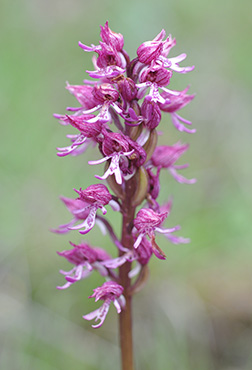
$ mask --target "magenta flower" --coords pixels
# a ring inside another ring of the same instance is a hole
[[[173,164],[188,150],[189,145],[184,144],[180,144],[180,142],[178,142],[172,146],[160,146],[156,147],[151,159],[153,165],[158,168],[164,168],[168,169],[171,174],[179,183],[183,183],[192,184],[196,182],[196,179],[187,179],[181,175],[177,173],[177,170],[187,168],[188,164],[181,165],[177,165]]]
[[[80,190],[73,189],[81,196],[78,199],[82,200],[85,204],[83,208],[79,210],[74,212],[76,214],[81,213],[88,210],[88,215],[84,221],[80,224],[75,226],[70,227],[71,230],[80,229],[84,228],[85,229],[80,231],[81,234],[85,234],[90,231],[93,227],[95,223],[95,219],[96,213],[99,208],[101,209],[103,214],[106,214],[107,212],[104,206],[108,204],[112,199],[112,197],[108,190],[106,186],[102,184],[98,184],[90,186],[84,190],[80,189]]]
[[[92,72],[88,71],[90,77],[99,78],[105,77],[112,78],[120,74],[125,72],[125,68],[127,64],[128,57],[126,53],[123,49],[124,42],[122,34],[114,33],[108,26],[108,22],[106,22],[105,26],[101,27],[101,31],[100,35],[103,41],[100,42],[100,45],[95,46],[95,45],[88,46],[80,42],[79,41],[79,45],[84,51],[89,52],[96,52],[98,55],[98,57],[94,64],[95,64],[96,70]]]
[[[63,234],[67,233],[70,231],[70,227],[74,225],[77,221],[84,220],[88,217],[89,213],[89,209],[88,208],[83,210],[83,208],[86,204],[81,199],[77,198],[78,199],[73,199],[61,196],[60,198],[66,206],[67,208],[73,216],[73,218],[69,223],[60,225],[57,229],[52,229],[52,231],[56,233]]]
[[[161,40],[165,37],[165,32],[163,29],[152,41],[148,41],[141,44],[137,50],[137,54],[140,62],[141,62],[145,64],[149,64],[153,61],[155,61],[161,56],[164,49],[169,47],[170,49],[174,44],[175,46],[175,40],[170,39],[170,37],[169,37],[164,41]]]
[[[190,67],[180,67],[178,64],[186,58],[186,54],[184,53],[176,57],[167,59],[170,50],[176,43],[175,39],[172,39],[170,35],[168,38],[163,41],[166,35],[163,29],[152,41],[144,42],[137,50],[137,54],[140,62],[147,64],[156,63],[180,73],[186,73],[192,71],[194,68],[194,66]]]
[[[60,119],[64,124],[68,123],[79,130],[80,134],[76,135],[67,135],[67,137],[71,139],[72,143],[70,146],[58,148],[56,149],[60,152],[57,153],[58,156],[63,157],[70,154],[79,154],[84,151],[91,144],[95,145],[97,141],[102,129],[102,123],[98,121],[93,123],[88,122],[90,121],[88,120],[96,116],[92,115],[71,116],[67,115],[65,116],[61,116]]]
[[[148,99],[149,98],[145,98],[141,108],[141,112],[144,119],[144,122],[145,126],[151,130],[157,127],[159,124],[161,120],[161,111],[158,105],[158,104],[153,101]]]
[[[61,256],[67,259],[71,263],[75,265],[75,267],[69,271],[60,270],[60,273],[64,275],[67,282],[65,285],[56,287],[59,289],[65,289],[77,281],[84,279],[89,276],[93,269],[95,269],[103,276],[108,276],[108,270],[100,263],[103,261],[112,258],[106,251],[99,248],[93,248],[87,243],[82,242],[81,244],[77,245],[71,242],[69,243],[74,247],[70,250],[65,250],[61,252],[56,252]]]
[[[104,138],[101,146],[101,150],[104,156],[102,159],[88,162],[91,165],[101,164],[110,160],[110,163],[106,171],[103,176],[96,175],[96,178],[103,180],[114,174],[117,183],[122,185],[122,177],[125,176],[130,175],[135,172],[134,164],[136,168],[141,165],[145,161],[146,155],[145,151],[135,142],[134,142],[129,138],[122,134],[118,133],[108,132],[104,130],[103,132]]]
[[[193,99],[195,95],[187,95],[188,88],[186,88],[186,89],[180,92],[179,91],[177,95],[175,95],[168,91],[167,90],[162,92],[161,95],[164,100],[159,102],[160,109],[163,111],[171,114],[172,123],[178,131],[190,133],[195,133],[196,131],[195,129],[191,129],[187,128],[184,124],[191,125],[191,121],[189,121],[185,119],[176,113],[177,111],[181,109],[185,106]]]
[[[136,260],[136,265],[129,273],[129,277],[132,278],[139,274],[141,270],[144,266],[148,265],[149,261],[153,254],[159,259],[163,260],[167,259],[166,258],[162,250],[157,246],[153,247],[152,242],[151,242],[145,237],[143,237],[139,245],[135,250],[135,256],[134,260]]]
[[[90,232],[96,223],[99,227],[103,235],[107,234],[117,253],[110,256],[103,248],[91,247],[86,241],[79,244],[70,243],[71,249],[57,253],[73,265],[70,271],[59,270],[66,280],[65,285],[56,287],[64,290],[75,282],[85,279],[94,271],[98,272],[106,281],[103,285],[96,288],[90,298],[103,301],[101,307],[82,317],[87,320],[95,320],[94,328],[99,328],[103,323],[112,302],[119,314],[123,308],[126,312],[120,315],[120,335],[122,346],[122,368],[132,368],[133,360],[130,346],[131,338],[131,296],[142,288],[148,276],[148,264],[154,254],[159,260],[165,260],[165,255],[156,242],[156,233],[161,233],[173,244],[189,243],[189,239],[178,236],[173,233],[180,229],[179,225],[168,229],[163,226],[172,206],[171,200],[163,205],[159,202],[161,169],[167,169],[177,182],[192,184],[196,179],[188,179],[180,175],[180,170],[187,168],[188,164],[178,165],[177,161],[188,150],[188,145],[179,141],[173,145],[165,145],[157,146],[159,138],[162,133],[162,116],[169,113],[173,124],[178,131],[192,133],[197,130],[190,128],[191,122],[180,115],[179,111],[195,97],[188,94],[188,88],[178,91],[169,89],[171,79],[175,73],[186,73],[192,71],[194,67],[184,67],[180,65],[186,58],[186,53],[170,58],[170,50],[176,45],[176,40],[162,30],[153,40],[142,43],[138,48],[136,57],[132,60],[124,49],[124,39],[122,35],[111,30],[107,22],[101,27],[99,44],[88,46],[80,42],[79,46],[86,52],[94,52],[92,59],[94,71],[86,71],[90,78],[79,85],[67,84],[66,88],[77,99],[77,107],[67,107],[70,114],[61,115],[55,114],[61,125],[73,127],[77,132],[70,133],[66,136],[70,141],[67,146],[58,148],[57,156],[77,155],[84,152],[92,144],[98,151],[97,156],[87,163],[91,165],[104,164],[104,168],[95,177],[100,180],[107,180],[110,190],[104,184],[94,184],[84,189],[74,190],[79,196],[75,199],[60,197],[73,217],[69,222],[53,230],[58,233],[66,233],[72,230],[78,230],[82,235]],[[120,228],[106,217],[107,204],[121,216],[122,224]],[[121,236],[117,234],[122,229]],[[138,212],[135,217],[136,208]]]
[[[85,229],[80,231],[81,234],[85,234],[89,232],[93,227],[95,223],[96,212],[100,208],[103,214],[108,213],[104,206],[110,204],[114,209],[114,202],[111,195],[108,190],[106,186],[102,184],[96,184],[90,186],[84,190],[80,189],[80,190],[73,189],[78,193],[80,197],[76,199],[72,199],[63,197],[60,198],[65,204],[74,217],[68,224],[60,225],[58,229],[54,229],[53,231],[59,233],[65,233],[71,230],[78,230],[83,228]],[[75,226],[73,226],[79,220],[84,221]]]
[[[170,71],[160,65],[156,64],[154,65],[148,66],[142,69],[142,70],[139,76],[139,82],[142,83],[148,82],[155,83],[159,86],[167,86],[169,83],[172,76],[172,71]]]
[[[118,51],[122,51],[124,44],[123,34],[113,32],[108,26],[108,21],[107,21],[104,26],[105,27],[100,26],[101,30],[100,35],[104,43],[108,44],[106,45],[111,45],[114,49]]]
[[[97,102],[93,94],[93,86],[87,85],[71,85],[67,83],[66,89],[68,89],[71,94],[74,95],[77,100],[81,105],[81,108],[78,109],[83,111],[88,110],[94,108],[97,104]],[[76,108],[67,108],[70,110],[76,110]]]
[[[151,241],[152,248],[164,257],[166,257],[164,253],[158,246],[155,241],[155,231],[163,234],[167,234],[171,233],[180,229],[179,225],[169,229],[163,229],[158,226],[162,225],[168,214],[168,212],[158,213],[150,209],[143,208],[138,212],[134,221],[134,225],[137,230],[139,234],[134,244],[134,248],[138,248],[144,236],[148,235]]]
[[[109,109],[113,108],[115,112],[119,114],[123,114],[122,108],[118,102],[119,95],[118,91],[114,88],[112,84],[108,83],[102,83],[102,84],[94,86],[92,92],[97,104],[94,108],[82,113],[88,114],[93,112],[99,110],[98,115],[88,120],[91,123],[99,121],[103,123],[111,122],[112,120],[111,115]]]
[[[150,208],[157,212],[160,212],[160,206],[157,200],[156,199],[158,198],[160,190],[160,182],[159,177],[161,169],[162,168],[157,168],[156,174],[153,173],[151,167],[149,167],[147,168],[148,178],[148,194],[147,199],[149,207]]]
[[[97,287],[97,288],[93,290],[95,292],[88,298],[95,298],[95,303],[99,300],[103,300],[104,302],[102,306],[94,311],[82,317],[87,320],[91,320],[95,319],[95,322],[100,321],[97,325],[92,325],[93,328],[99,328],[103,323],[105,319],[112,301],[118,313],[118,315],[125,306],[125,299],[122,294],[124,289],[122,286],[117,283],[112,281],[109,281],[104,283],[101,287]]]

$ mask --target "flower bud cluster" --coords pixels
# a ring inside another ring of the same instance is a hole
[[[174,72],[183,74],[192,71],[194,67],[183,67],[179,65],[186,57],[186,53],[175,57],[169,58],[170,50],[175,46],[176,40],[162,30],[152,41],[145,42],[138,47],[136,58],[131,60],[124,48],[124,39],[122,35],[111,31],[107,21],[100,31],[101,40],[99,44],[88,46],[80,42],[79,45],[84,51],[96,53],[93,59],[94,71],[86,71],[92,80],[84,80],[84,85],[67,85],[66,89],[77,99],[78,107],[68,107],[65,115],[55,114],[61,125],[71,127],[75,130],[67,135],[69,145],[57,148],[59,157],[80,155],[87,150],[89,146],[95,146],[100,153],[88,165],[104,164],[104,173],[94,176],[100,180],[106,180],[110,190],[103,183],[91,185],[84,189],[74,189],[78,196],[73,198],[60,197],[72,216],[70,221],[53,230],[58,233],[67,233],[71,230],[77,230],[82,234],[90,233],[96,223],[103,233],[108,233],[119,252],[119,256],[114,258],[101,248],[91,246],[83,241],[78,245],[70,242],[72,249],[57,253],[74,266],[70,271],[59,271],[64,275],[66,283],[58,289],[66,289],[76,282],[86,278],[96,269],[106,280],[102,286],[95,289],[91,297],[104,302],[100,308],[83,317],[87,320],[100,321],[92,327],[100,327],[104,321],[111,303],[115,304],[118,314],[125,307],[124,291],[117,270],[126,263],[135,261],[135,268],[130,271],[129,278],[136,276],[148,263],[153,254],[160,259],[165,259],[165,254],[157,244],[156,233],[164,234],[172,244],[186,243],[190,240],[172,234],[181,228],[177,225],[168,229],[162,227],[171,209],[171,201],[164,205],[158,203],[160,188],[159,177],[162,169],[166,169],[177,182],[191,184],[197,180],[184,178],[178,171],[186,168],[189,164],[177,165],[177,160],[188,150],[188,145],[178,142],[174,144],[157,146],[157,128],[160,124],[163,113],[169,113],[174,126],[179,132],[194,133],[195,129],[190,128],[191,122],[179,115],[178,111],[190,102],[195,96],[187,94],[188,88],[182,91],[167,89]],[[130,181],[131,185],[131,208],[140,206],[131,227],[132,246],[124,245],[119,240],[112,226],[105,216],[109,205],[114,210],[124,215],[127,210],[124,206],[127,195],[127,185]],[[101,173],[102,169],[98,168],[97,172]]]

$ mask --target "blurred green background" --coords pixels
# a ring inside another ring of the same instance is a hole
[[[196,65],[195,71],[189,74],[176,76],[170,87],[182,89],[190,84],[190,93],[197,93],[194,100],[181,114],[192,121],[198,132],[194,135],[176,132],[168,117],[164,117],[161,127],[165,134],[159,142],[172,145],[178,138],[191,144],[181,163],[189,162],[191,167],[184,172],[187,177],[197,177],[198,182],[192,186],[178,184],[166,173],[162,174],[163,187],[160,197],[164,201],[173,194],[174,206],[166,227],[181,224],[182,228],[180,235],[192,238],[189,245],[174,246],[159,237],[160,245],[167,253],[167,261],[152,260],[150,264],[151,275],[145,287],[134,299],[134,333],[136,370],[252,370],[252,364],[252,249],[251,134],[252,71],[251,67],[252,1],[237,2],[229,0],[193,1],[137,1],[25,0],[2,1],[0,16],[1,31],[0,86],[1,132],[1,177],[0,332],[0,370],[119,369],[119,351],[117,337],[117,315],[112,307],[102,328],[95,330],[81,317],[99,306],[87,298],[95,287],[104,281],[95,274],[65,291],[56,290],[56,285],[62,285],[64,279],[57,271],[69,268],[69,264],[57,255],[56,251],[67,249],[69,240],[76,242],[81,240],[78,233],[61,236],[50,233],[49,229],[69,220],[69,215],[59,200],[59,195],[74,197],[73,188],[85,187],[93,183],[93,174],[102,172],[102,167],[87,166],[87,160],[99,158],[97,151],[90,149],[85,156],[57,158],[55,148],[67,144],[65,136],[70,130],[60,126],[52,116],[54,112],[64,114],[66,106],[75,106],[75,100],[65,89],[65,81],[79,85],[86,76],[85,69],[92,69],[91,58],[78,47],[79,40],[86,44],[99,42],[99,25],[108,20],[111,29],[124,35],[126,49],[133,59],[137,48],[142,42],[153,39],[162,28],[177,38],[177,45],[172,51],[171,57],[186,51],[188,56],[183,65]],[[86,236],[93,245],[105,247],[114,254],[109,238],[101,236],[98,228]]]

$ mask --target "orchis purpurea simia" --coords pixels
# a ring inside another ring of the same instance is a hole
[[[131,60],[124,48],[124,40],[122,34],[111,32],[107,21],[100,33],[102,41],[97,45],[88,46],[80,42],[79,45],[84,51],[97,53],[93,57],[94,71],[86,71],[92,80],[85,80],[83,85],[67,85],[66,88],[76,97],[79,107],[67,107],[68,114],[62,115],[58,114],[54,115],[62,125],[73,127],[75,132],[66,135],[70,142],[68,146],[57,148],[59,157],[80,155],[90,146],[97,146],[99,153],[96,160],[88,161],[89,165],[105,164],[104,174],[101,166],[97,166],[96,178],[104,183],[91,185],[85,189],[73,190],[79,195],[75,199],[60,197],[73,217],[69,222],[52,231],[59,233],[66,233],[72,230],[85,234],[92,231],[96,223],[103,233],[107,232],[119,253],[114,258],[100,247],[93,247],[83,241],[79,244],[69,243],[73,248],[58,253],[74,266],[70,271],[59,271],[64,275],[66,283],[57,289],[66,289],[76,282],[85,279],[95,270],[106,279],[102,286],[95,288],[91,297],[104,302],[98,309],[82,317],[87,320],[95,320],[94,329],[99,327],[103,324],[112,301],[119,315],[122,361],[122,369],[133,370],[132,349],[131,300],[133,294],[143,286],[147,276],[148,263],[153,254],[160,260],[165,260],[165,253],[156,242],[156,233],[161,233],[173,244],[188,243],[189,239],[173,234],[181,227],[177,225],[170,228],[164,228],[163,225],[171,209],[171,202],[162,205],[157,201],[160,190],[159,176],[162,169],[167,169],[175,180],[181,183],[192,184],[197,180],[184,178],[177,170],[185,169],[189,164],[177,165],[176,161],[187,151],[189,145],[178,142],[171,145],[157,146],[157,131],[163,112],[171,114],[171,122],[179,132],[194,133],[195,129],[190,128],[191,122],[179,115],[178,111],[190,102],[195,96],[187,94],[188,88],[182,91],[176,91],[167,88],[174,72],[183,74],[192,71],[194,67],[183,67],[179,64],[186,58],[186,54],[169,58],[170,51],[176,44],[175,40],[163,30],[151,41],[144,42],[137,50],[137,56]],[[122,231],[120,239],[106,216],[108,206],[122,215]],[[104,184],[105,179],[108,187]]]

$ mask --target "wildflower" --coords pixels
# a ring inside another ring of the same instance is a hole
[[[75,267],[69,271],[60,270],[60,273],[64,275],[67,282],[65,285],[56,287],[59,289],[66,289],[75,282],[84,279],[89,276],[93,269],[95,269],[103,276],[108,276],[108,270],[100,262],[112,258],[106,251],[96,247],[92,248],[88,243],[83,242],[78,245],[71,242],[69,243],[74,247],[70,250],[65,250],[61,252],[57,252],[59,256],[66,258],[69,262],[75,265]]]
[[[143,83],[148,81],[152,83],[156,83],[159,86],[167,86],[169,83],[172,76],[172,72],[159,65],[155,64],[157,65],[146,66],[148,67],[143,68],[140,74],[139,75],[139,83]]]
[[[161,169],[162,168],[158,167],[156,175],[154,175],[150,168],[147,168],[148,175],[149,177],[149,179],[148,186],[149,184],[148,193],[150,195],[152,200],[156,200],[159,194],[160,190],[160,185],[159,176]]]
[[[176,113],[179,109],[181,109],[189,103],[194,97],[194,95],[187,95],[188,88],[186,88],[186,89],[180,92],[176,95],[175,95],[168,91],[167,90],[162,92],[161,95],[164,100],[159,102],[160,109],[165,112],[167,112],[171,114],[172,123],[178,131],[190,133],[194,133],[197,131],[194,129],[190,129],[184,126],[184,124],[191,125],[191,122],[185,119]]]
[[[166,44],[170,42],[171,42],[169,38],[167,38],[166,42],[162,41],[162,40],[165,36],[165,31],[163,30],[151,41],[149,41],[145,42],[138,47],[137,52],[138,57],[140,62],[144,63],[145,64],[149,64],[153,61],[157,60],[162,54],[162,52],[164,48],[165,42]]]
[[[95,144],[97,141],[102,129],[102,123],[98,121],[91,123],[88,120],[96,116],[92,115],[71,116],[67,115],[65,116],[61,116],[61,121],[67,123],[67,122],[80,131],[80,134],[76,135],[67,135],[67,137],[71,139],[72,143],[70,146],[58,148],[57,149],[59,152],[56,154],[61,157],[71,154],[76,153],[78,148],[80,153],[81,152],[84,151],[83,145],[85,143],[86,143],[85,147],[91,144]],[[80,150],[82,146],[83,150]]]
[[[82,317],[87,320],[95,320],[94,328],[99,328],[103,323],[112,302],[119,314],[124,307],[130,313],[130,297],[137,291],[141,289],[148,276],[148,266],[150,259],[154,254],[158,259],[164,260],[166,256],[156,242],[156,233],[161,233],[173,244],[189,243],[189,239],[174,235],[174,232],[180,229],[179,225],[167,229],[163,225],[172,208],[171,200],[163,205],[159,204],[158,198],[160,191],[160,171],[166,168],[179,183],[194,183],[196,179],[187,179],[179,174],[179,170],[186,168],[189,164],[177,165],[177,160],[188,150],[188,145],[178,142],[171,146],[167,145],[157,146],[157,141],[162,129],[158,129],[163,114],[169,113],[173,124],[177,130],[189,133],[197,131],[190,128],[191,122],[179,115],[179,111],[193,99],[194,95],[188,95],[188,88],[181,91],[172,90],[167,88],[174,73],[186,73],[192,71],[194,67],[184,67],[179,64],[186,59],[186,54],[170,57],[170,50],[176,45],[176,40],[162,30],[153,40],[142,43],[137,50],[137,57],[131,60],[124,48],[124,39],[122,35],[111,30],[107,22],[101,28],[100,34],[101,40],[98,45],[86,45],[80,42],[79,46],[85,51],[95,53],[92,59],[94,67],[94,71],[85,71],[96,81],[86,80],[80,85],[65,86],[78,102],[77,107],[68,107],[69,114],[55,116],[63,126],[71,126],[78,131],[66,137],[71,140],[68,146],[58,148],[57,156],[77,155],[83,152],[90,145],[96,146],[100,153],[99,159],[87,162],[91,165],[104,163],[104,174],[94,176],[98,179],[107,181],[111,191],[103,184],[91,185],[85,189],[74,190],[79,196],[75,199],[60,197],[73,217],[70,222],[59,226],[54,232],[63,233],[78,229],[81,234],[86,234],[97,224],[105,236],[106,232],[117,249],[118,255],[114,258],[101,248],[91,246],[84,241],[79,244],[69,243],[73,248],[57,253],[73,265],[70,271],[59,270],[67,282],[57,289],[66,289],[74,283],[86,278],[95,270],[107,281],[101,286],[97,287],[89,298],[103,301],[101,307]],[[105,215],[107,211],[107,205],[122,215],[122,237],[118,236],[116,231]],[[125,330],[130,330],[129,314],[120,316],[121,339],[125,337]],[[130,351],[125,352],[122,346],[122,358],[128,358]],[[135,217],[134,211],[139,205],[140,209]],[[99,214],[99,208],[103,215]]]
[[[194,66],[190,67],[180,67],[178,63],[182,61],[186,58],[186,54],[184,53],[176,57],[167,59],[167,57],[170,50],[176,44],[176,40],[169,37],[163,41],[166,35],[164,29],[151,41],[145,42],[139,46],[137,50],[137,54],[140,62],[146,64],[156,63],[180,73],[186,73],[192,71],[194,68]]]
[[[108,26],[108,20],[103,27],[101,26],[100,25],[101,31],[100,35],[102,39],[107,45],[111,45],[115,50],[120,51],[123,49],[124,43],[123,35],[122,34],[113,32]]]
[[[101,145],[101,151],[105,157],[99,160],[91,161],[87,162],[91,165],[99,164],[111,160],[109,165],[106,171],[103,176],[96,176],[96,178],[104,180],[109,176],[114,174],[117,183],[122,185],[122,175],[125,176],[134,172],[134,168],[131,167],[131,162],[137,167],[141,165],[144,161],[146,157],[146,153],[137,143],[132,141],[131,139],[120,133],[116,133],[110,132],[104,130],[103,132],[104,138]]]
[[[87,320],[91,320],[95,319],[95,322],[100,321],[97,325],[92,325],[93,328],[99,328],[103,323],[105,319],[112,301],[118,313],[118,315],[125,306],[125,299],[122,294],[124,289],[122,286],[115,282],[111,281],[106,281],[102,286],[97,288],[93,290],[95,292],[88,298],[95,298],[95,303],[99,300],[103,300],[104,302],[100,308],[82,317]]]
[[[176,165],[174,164],[180,157],[183,153],[187,151],[189,145],[183,144],[178,142],[172,146],[160,146],[156,147],[151,159],[153,165],[160,169],[164,168],[168,169],[171,174],[179,183],[183,183],[192,184],[196,182],[196,179],[187,179],[181,175],[177,173],[177,169],[183,169],[188,167],[188,164],[180,165]]]
[[[109,204],[114,208],[114,203],[111,195],[108,190],[106,186],[102,184],[96,184],[90,186],[84,190],[80,189],[80,190],[73,189],[78,193],[80,197],[76,199],[72,199],[63,197],[60,198],[65,204],[74,217],[68,224],[60,225],[58,229],[51,230],[58,233],[66,233],[67,231],[85,228],[79,232],[82,234],[87,234],[93,227],[95,223],[96,212],[100,208],[105,215],[107,212],[104,206]],[[81,219],[83,222],[75,226],[72,226]]]
[[[158,105],[158,104],[153,101],[146,98],[145,98],[141,108],[141,112],[144,119],[144,124],[151,130],[157,127],[159,124],[161,120],[161,111]]]
[[[70,85],[68,82],[66,88],[73,95],[74,95],[77,100],[81,105],[81,109],[80,107],[79,110],[88,110],[94,108],[97,104],[97,102],[93,94],[93,86],[87,85]],[[76,108],[68,108],[68,110],[72,110],[76,111]]]
[[[125,51],[123,51],[123,43],[124,45],[123,35],[115,33],[108,28],[108,21],[103,28],[102,26],[100,35],[103,41],[100,42],[100,45],[91,45],[91,47],[79,42],[79,46],[86,52],[95,52],[99,55],[95,63],[96,71],[93,72],[87,71],[91,77],[97,78],[105,77],[109,78],[114,77],[120,74],[125,72],[125,68],[127,64],[128,57]]]
[[[169,229],[163,229],[159,227],[163,223],[169,213],[167,212],[158,213],[151,209],[142,208],[138,213],[134,221],[134,225],[137,230],[139,234],[134,244],[134,248],[138,248],[144,236],[148,235],[151,241],[152,248],[164,257],[166,257],[164,253],[158,246],[155,241],[155,231],[160,233],[165,234],[171,233],[180,229],[179,225]]]

